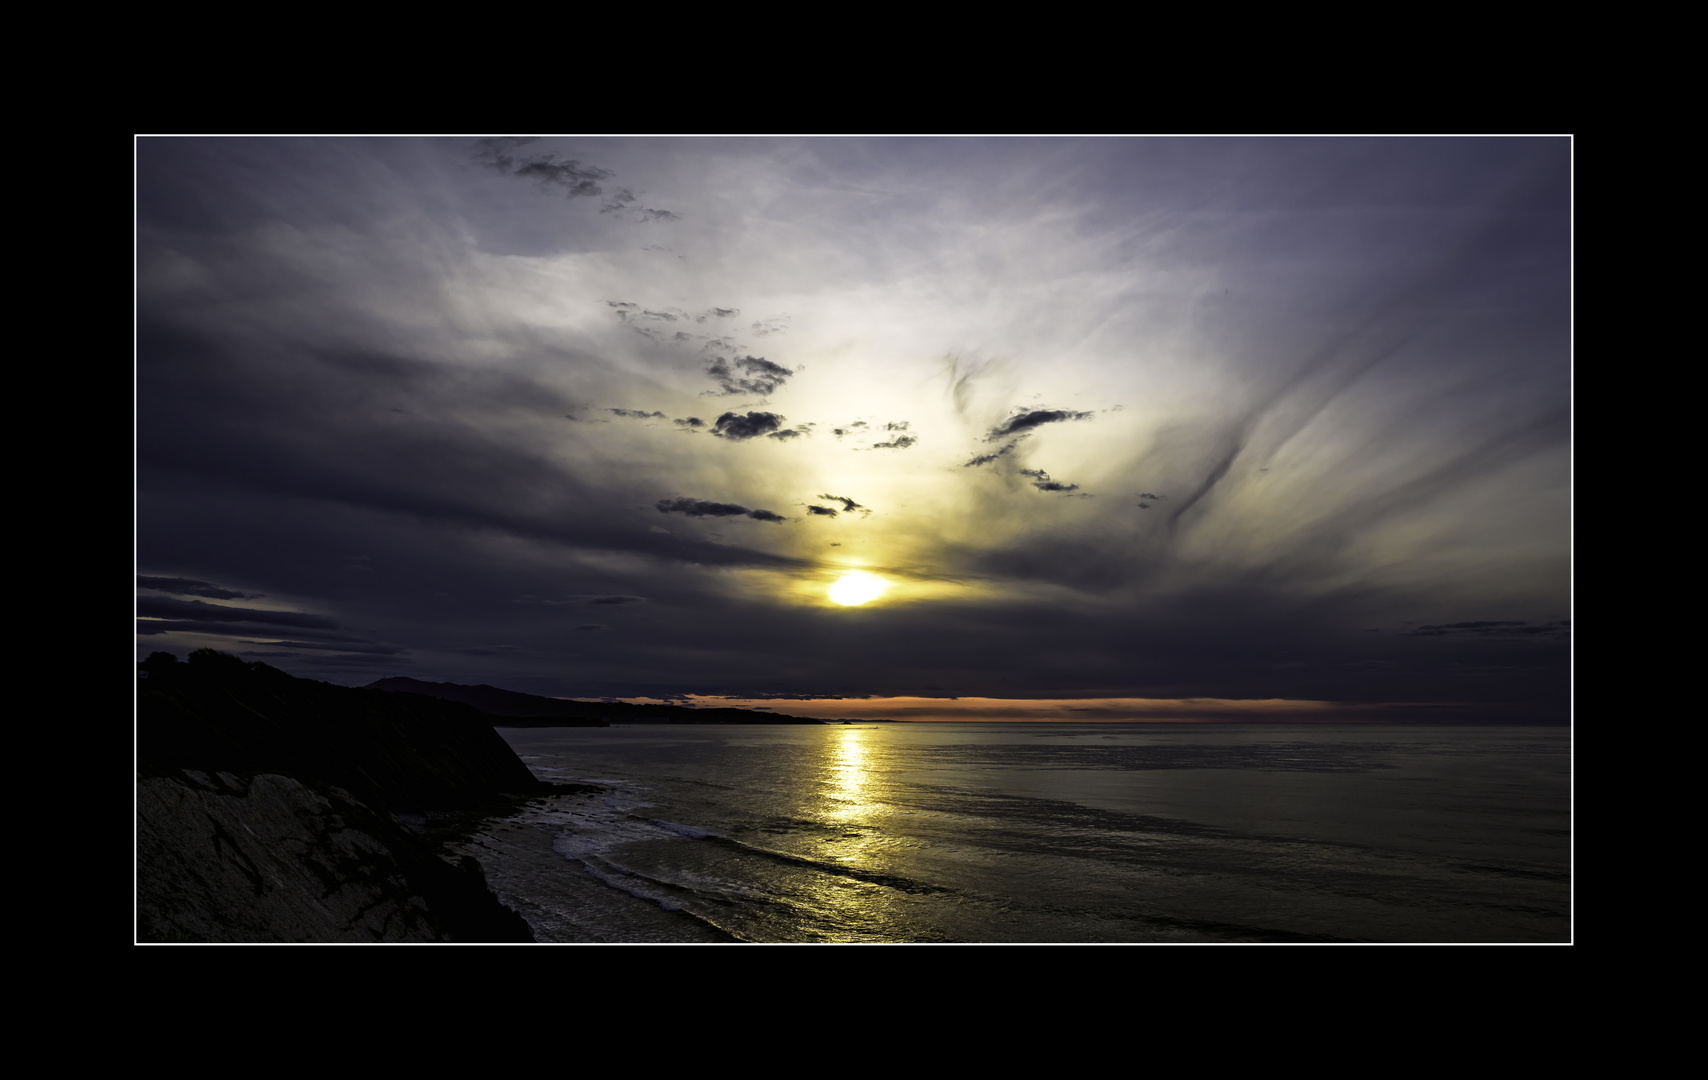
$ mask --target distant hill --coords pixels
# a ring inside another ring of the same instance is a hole
[[[534,695],[489,686],[426,682],[405,677],[390,677],[368,684],[364,689],[417,694],[470,705],[507,726],[604,726],[614,723],[653,724],[823,724],[821,720],[739,708],[713,708],[565,700]]]

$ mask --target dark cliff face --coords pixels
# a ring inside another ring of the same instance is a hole
[[[532,942],[528,925],[490,893],[479,866],[470,858],[452,866],[389,816],[375,811],[340,789],[314,786],[275,773],[250,777],[190,770],[173,777],[144,777],[138,786],[138,939],[147,942]]]
[[[186,769],[243,774],[276,773],[335,785],[392,810],[463,805],[470,800],[551,790],[535,779],[482,714],[470,706],[419,695],[349,688],[295,678],[263,664],[246,664],[231,657],[196,653],[188,664],[150,662],[138,692],[138,766],[145,776]]]
[[[482,714],[467,706],[414,695],[354,689],[293,678],[275,669],[204,649],[183,664],[162,653],[150,658],[138,688],[138,939],[146,941],[532,941],[526,923],[492,895],[472,858],[452,865],[400,822],[398,811],[474,809],[555,790],[536,780]]]

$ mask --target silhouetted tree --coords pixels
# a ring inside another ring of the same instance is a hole
[[[163,651],[155,651],[138,664],[139,669],[148,674],[150,678],[169,676],[181,668],[179,662],[175,654]]]

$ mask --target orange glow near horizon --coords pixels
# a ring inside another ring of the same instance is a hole
[[[720,697],[692,695],[685,701],[673,699],[671,703],[752,709],[825,720],[876,720],[929,722],[1055,722],[1080,723],[1185,722],[1305,722],[1395,718],[1396,706],[1295,699],[1145,698],[1016,699],[977,697],[944,698],[898,697],[789,699]]]

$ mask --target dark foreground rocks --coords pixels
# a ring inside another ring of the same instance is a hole
[[[138,940],[154,942],[532,942],[526,922],[492,896],[474,859],[453,867],[395,821],[377,813],[338,788],[316,790],[293,778],[272,774],[249,777],[188,771],[177,777],[144,777],[138,787]]]
[[[532,942],[525,920],[494,897],[474,859],[447,860],[430,839],[407,828],[400,816],[475,815],[557,790],[536,780],[478,711],[453,702],[298,680],[269,667],[202,649],[186,664],[160,653],[146,661],[138,695],[137,940],[151,942]]]

